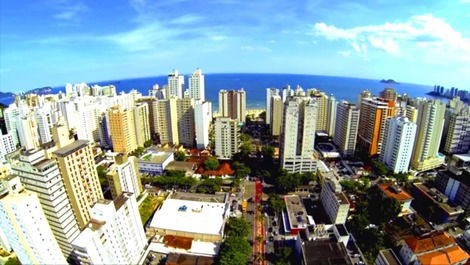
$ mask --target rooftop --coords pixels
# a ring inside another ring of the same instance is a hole
[[[226,175],[231,176],[236,172],[231,168],[230,164],[226,162],[222,162],[218,169],[216,170],[205,170],[203,166],[200,166],[195,173],[203,175],[216,176],[224,176]]]
[[[401,189],[401,188],[394,185],[390,183],[386,184],[383,184],[379,185],[379,187],[383,192],[385,195],[398,201],[408,201],[413,199],[413,197],[409,194]]]
[[[446,233],[441,231],[442,232],[433,233],[419,237],[414,236],[404,240],[409,248],[415,253],[420,253],[429,251],[441,248],[454,244],[455,242],[454,238],[453,238]]]
[[[209,194],[197,193],[179,192],[175,192],[169,197],[172,199],[186,200],[200,202],[208,202],[221,203],[225,203],[227,194],[225,193]]]
[[[171,199],[166,199],[160,209],[155,213],[150,225],[151,228],[196,233],[216,235],[222,235],[225,221],[226,203],[202,202],[189,200]]]
[[[188,172],[189,171],[194,171],[197,167],[197,163],[182,161],[173,161],[169,163],[165,169],[168,170],[175,170]]]
[[[299,196],[295,195],[287,195],[283,197],[286,205],[286,211],[287,211],[290,228],[306,228],[307,224],[309,223],[308,220],[306,210]]]
[[[304,241],[303,244],[302,249],[304,261],[306,265],[351,265],[353,264],[349,256],[346,248],[343,243],[335,242],[328,240],[312,240],[310,241]]]
[[[389,265],[402,265],[402,264],[399,259],[393,251],[392,249],[384,249],[380,251],[379,255],[380,255],[387,261]]]
[[[173,153],[173,152],[162,151],[159,151],[155,152],[148,152],[143,155],[139,158],[139,162],[143,162],[158,163],[162,163],[166,161]]]
[[[423,265],[447,265],[456,264],[463,261],[467,260],[469,257],[469,255],[457,245],[438,251],[428,253],[418,256],[419,261]]]
[[[206,257],[193,255],[176,253],[170,253],[168,256],[167,260],[166,265],[210,265],[214,264],[214,259],[211,257]]]
[[[76,141],[55,151],[54,154],[58,155],[59,156],[64,157],[69,155],[84,147],[88,145],[89,141],[85,140],[76,140]]]

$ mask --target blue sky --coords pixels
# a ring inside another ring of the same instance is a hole
[[[123,0],[34,0],[22,1],[0,0],[0,91],[20,91],[36,87],[62,85],[67,82],[95,81],[148,76],[163,75],[175,68],[187,74],[199,66],[207,73],[240,72],[291,73],[331,75],[371,78],[392,78],[399,81],[426,84],[438,84],[470,89],[470,0],[387,0],[365,1],[311,0]]]

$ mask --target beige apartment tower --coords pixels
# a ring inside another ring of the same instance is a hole
[[[58,162],[60,171],[64,181],[65,187],[80,229],[84,229],[90,220],[90,212],[93,205],[100,200],[103,199],[103,194],[100,185],[93,154],[92,148],[87,140],[78,140],[53,152]]]
[[[220,90],[219,95],[219,116],[223,117],[227,117],[232,119],[236,119],[240,122],[245,122],[246,116],[246,92],[242,89],[237,91],[233,90],[226,91],[228,90]]]
[[[112,140],[113,148],[114,152],[129,153],[137,149],[137,145],[135,129],[134,116],[133,109],[124,109],[117,105],[108,110],[109,127]]]
[[[336,124],[335,133],[333,139],[334,143],[338,146],[343,156],[352,156],[355,154],[357,139],[357,135],[358,131],[359,123],[360,112],[356,105],[350,103],[346,101],[344,101],[337,105],[336,120]]]
[[[412,168],[418,171],[423,171],[432,169],[438,167],[444,163],[445,156],[438,153],[439,146],[440,144],[444,126],[444,120],[446,108],[446,104],[438,100],[429,100],[420,102],[418,108],[417,130],[411,163]]]
[[[137,146],[142,147],[146,141],[150,140],[151,138],[150,132],[149,117],[149,108],[147,104],[145,103],[139,103],[141,104],[136,104],[133,111],[134,116],[135,128],[136,142]]]

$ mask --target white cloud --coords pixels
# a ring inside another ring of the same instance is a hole
[[[349,43],[354,50],[358,53],[362,53],[366,52],[368,48],[378,49],[388,53],[397,55],[402,52],[401,46],[411,45],[418,47],[439,48],[454,52],[461,55],[461,59],[466,60],[470,60],[470,38],[463,36],[444,20],[429,14],[414,16],[405,22],[385,23],[381,25],[376,25],[362,26],[346,29],[340,28],[333,25],[328,25],[322,22],[314,24],[313,33],[317,36],[321,36],[328,40],[343,40]]]
[[[470,3],[470,0],[460,0],[460,2],[466,4]]]
[[[186,25],[187,24],[192,24],[200,21],[204,18],[201,16],[193,15],[187,14],[189,15],[184,15],[176,18],[170,21],[171,24],[182,24]]]
[[[55,18],[59,20],[68,21],[76,21],[76,22],[80,20],[80,16],[89,10],[87,6],[84,4],[80,2],[70,3],[66,1],[62,2],[60,2],[55,5],[55,9],[59,12],[55,14],[54,17]]]

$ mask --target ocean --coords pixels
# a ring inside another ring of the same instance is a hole
[[[355,103],[360,92],[366,89],[370,90],[374,95],[378,95],[380,91],[387,87],[394,87],[399,94],[406,93],[412,97],[431,97],[425,94],[433,89],[431,86],[404,83],[396,84],[388,84],[382,83],[378,80],[328,76],[312,75],[282,74],[260,74],[233,73],[229,74],[205,74],[205,89],[206,99],[213,103],[213,109],[216,110],[218,103],[218,91],[222,89],[237,89],[244,88],[247,95],[247,108],[265,108],[266,88],[274,87],[281,88],[288,84],[293,88],[300,84],[304,89],[315,88],[335,96],[337,100],[346,100]],[[94,84],[102,85],[113,84],[116,86],[118,92],[122,91],[128,92],[132,89],[136,89],[144,95],[148,95],[148,90],[155,84],[162,86],[167,83],[167,76],[157,76],[155,77],[135,78],[129,79],[105,81],[88,83],[90,86]],[[0,101],[5,104],[9,104],[14,100],[11,98],[2,98]],[[65,86],[53,88],[53,92],[65,91]],[[184,84],[188,84],[187,76]]]

